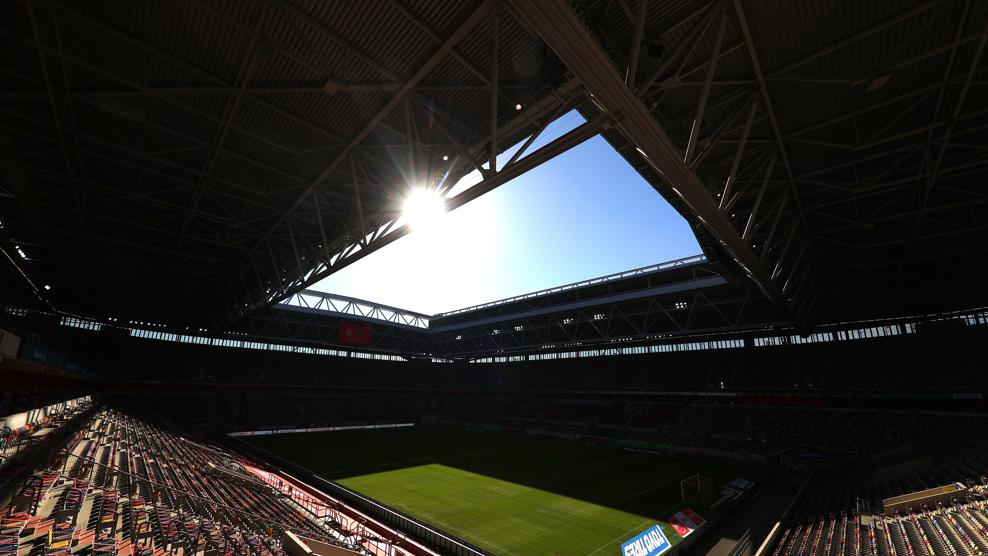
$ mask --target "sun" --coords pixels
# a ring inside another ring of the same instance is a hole
[[[435,226],[443,219],[447,212],[446,201],[438,191],[422,187],[418,187],[411,190],[405,198],[402,208],[402,215],[409,226],[414,230],[419,230]]]

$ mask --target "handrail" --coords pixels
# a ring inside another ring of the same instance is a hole
[[[705,262],[709,259],[704,254],[698,254],[593,278],[501,299],[455,310],[429,315],[354,297],[307,289],[282,299],[277,305],[292,306],[346,314],[426,329],[432,320],[546,295],[627,278]],[[320,299],[314,306],[306,303],[304,295]],[[324,303],[328,304],[330,308],[320,307]]]
[[[447,532],[441,530],[401,511],[384,504],[331,480],[325,478],[307,469],[261,447],[235,437],[225,436],[221,439],[235,451],[305,484],[321,483],[324,489],[318,489],[339,500],[345,504],[380,520],[385,524],[431,547],[437,547],[457,556],[492,556],[491,553]]]
[[[806,476],[794,496],[790,499],[789,503],[780,516],[770,531],[755,552],[753,556],[766,556],[771,548],[778,539],[783,522],[787,520],[793,508],[798,500],[802,497],[803,493],[815,474],[815,468]]]
[[[672,268],[705,262],[708,260],[705,255],[699,254],[691,256],[655,264],[576,282],[485,303],[433,315],[433,319],[450,316],[479,309],[486,308],[540,296],[569,290],[639,275],[665,270]]]

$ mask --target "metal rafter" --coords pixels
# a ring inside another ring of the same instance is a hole
[[[282,281],[279,288],[270,290],[269,285],[261,283],[262,297],[250,296],[247,303],[234,304],[233,311],[227,312],[228,326],[248,316],[256,310],[270,305],[287,295],[293,294],[402,237],[410,231],[408,225],[397,226],[399,215],[392,214],[379,216],[371,226],[376,231],[363,243],[351,240],[338,251],[329,253],[328,257],[321,259],[322,263],[300,274],[291,282]],[[607,124],[607,119],[602,117],[580,126],[497,172],[490,174],[478,183],[446,201],[447,209],[453,210],[565,152],[601,132]]]
[[[651,115],[634,90],[630,89],[614,69],[610,60],[570,6],[562,0],[543,0],[532,2],[512,0],[510,4],[513,15],[528,28],[539,35],[580,80],[601,106],[618,119],[617,126],[636,146],[651,166],[660,174],[676,196],[682,199],[701,222],[733,256],[743,270],[773,303],[786,320],[795,321],[795,315],[788,301],[749,244],[743,239],[727,216],[718,207],[705,185],[691,168],[684,162],[682,154]]]
[[[366,6],[404,30],[387,38],[408,47],[407,61],[384,55],[344,10],[302,8],[287,0],[248,0],[243,11],[200,0],[192,8],[208,12],[203,25],[235,40],[203,57],[148,34],[125,15],[54,0],[21,3],[19,24],[0,31],[20,59],[4,58],[0,70],[16,86],[0,92],[0,117],[18,150],[4,153],[6,170],[16,169],[32,181],[0,196],[14,211],[11,226],[31,228],[11,199],[33,197],[54,240],[33,232],[37,268],[71,260],[88,284],[99,285],[103,266],[147,277],[165,293],[169,256],[181,280],[200,262],[205,272],[202,297],[221,299],[227,323],[243,318],[243,305],[261,307],[400,236],[393,199],[407,183],[442,176],[444,193],[464,173],[482,167],[482,192],[500,183],[499,173],[527,159],[526,153],[551,120],[576,104],[588,114],[583,89],[564,91],[551,54],[547,71],[529,84],[515,68],[514,49],[531,46],[511,17],[483,17],[483,29],[448,51],[434,74],[405,90],[407,78],[445,39],[449,22],[395,0],[375,0]],[[985,109],[972,101],[986,85],[982,51],[988,32],[983,5],[969,0],[931,0],[905,7],[884,5],[863,18],[850,0],[826,35],[808,37],[770,24],[770,18],[792,7],[720,0],[676,7],[644,0],[570,0],[625,83],[644,102],[741,239],[749,244],[798,315],[807,315],[816,301],[850,285],[880,283],[884,269],[904,284],[932,276],[940,260],[945,274],[961,271],[960,258],[974,254],[988,227],[979,180],[987,170]],[[624,132],[606,131],[608,141],[684,213],[695,212],[678,182],[663,188],[653,151],[648,162],[626,141],[628,113],[614,113]],[[244,48],[262,41],[271,60],[257,66],[260,79],[244,78]],[[402,98],[363,141],[351,145],[352,138],[396,94]],[[504,342],[541,339],[544,331],[526,326],[503,334]],[[503,168],[487,168],[503,145],[525,143]],[[250,16],[272,10],[274,25],[261,34]],[[491,11],[492,0],[474,0],[456,11],[461,20],[475,6]],[[175,25],[181,17],[179,7],[159,12],[163,25]],[[124,47],[145,61],[140,69],[112,51]],[[337,157],[342,161],[313,189],[314,177]],[[524,101],[523,117],[512,118],[515,93]],[[616,309],[613,322],[633,327],[625,310]],[[785,42],[796,59],[770,49]],[[659,57],[645,48],[658,42],[666,49]],[[86,265],[87,241],[99,247]],[[489,338],[468,343],[490,347]]]
[[[239,262],[238,266],[246,263],[247,261],[311,194],[318,187],[338,168],[356,146],[369,136],[385,118],[403,102],[404,97],[414,86],[428,75],[446,56],[451,48],[460,41],[478,24],[485,18],[489,10],[489,5],[485,2],[480,5],[450,37],[401,87],[386,105],[380,109],[377,113],[349,143],[301,193],[262,235],[254,245]]]

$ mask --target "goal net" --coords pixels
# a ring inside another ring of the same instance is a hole
[[[714,484],[711,477],[697,474],[681,480],[681,490],[682,502],[685,504],[697,504],[701,505],[706,504],[713,500],[714,496]]]

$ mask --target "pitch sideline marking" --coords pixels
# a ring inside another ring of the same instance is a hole
[[[590,552],[588,556],[595,554],[602,549],[623,538],[629,533],[637,529],[643,525],[651,521],[658,521],[651,519],[646,519],[645,521],[621,534],[621,535]],[[674,481],[670,480],[645,490],[624,500],[629,500],[655,488]],[[659,514],[663,514],[681,505],[683,502],[679,502],[659,512]],[[736,470],[732,470],[730,474],[735,474],[737,470],[744,470],[744,466],[739,466]]]
[[[475,533],[467,531],[466,534],[460,533],[463,537],[472,537],[490,545],[496,548],[500,551],[504,550],[501,545]],[[457,531],[461,528],[456,528],[442,520],[434,518],[431,518],[432,521],[441,525],[446,530],[453,531]]]
[[[604,544],[588,554],[588,556],[596,553],[602,549],[623,538],[629,533],[637,529],[648,522],[659,521],[657,520],[649,518],[638,525],[627,530],[619,536]],[[657,513],[664,514],[680,505],[681,501]]]
[[[629,496],[624,499],[625,501],[630,500],[650,491],[674,482],[678,479],[671,479],[662,483],[660,483],[636,493]],[[744,469],[744,465],[731,470],[728,474],[732,475],[736,474]],[[679,479],[681,481],[684,479]]]
[[[656,484],[631,495],[623,499],[625,501],[631,500],[640,496],[646,493],[672,483],[676,481],[676,479],[672,479],[661,483]]]
[[[436,459],[430,455],[425,457],[412,459],[402,460],[398,460],[377,464],[376,467],[387,467],[402,464],[412,463],[424,461],[430,461]]]
[[[647,519],[636,526],[626,531],[617,537],[600,546],[587,555],[590,556],[609,546],[616,541],[620,540],[626,536],[630,532],[635,530],[648,523],[653,520]]]

